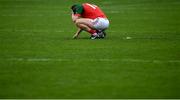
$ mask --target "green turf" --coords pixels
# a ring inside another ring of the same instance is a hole
[[[180,0],[88,0],[90,1],[82,0],[0,0],[0,98],[180,98],[180,18]],[[89,33],[83,32],[78,40],[73,40],[72,37],[76,30],[76,28],[71,21],[70,11],[69,9],[72,4],[86,2],[92,2],[100,6],[105,12],[110,20],[111,26],[107,31],[108,34],[106,39],[102,40],[89,40]]]

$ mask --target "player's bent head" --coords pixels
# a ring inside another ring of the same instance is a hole
[[[76,10],[76,8],[78,5],[79,4],[75,4],[71,6],[72,11],[73,10]]]
[[[78,10],[82,5],[80,4],[75,4],[71,6],[72,11],[75,13],[77,9]]]

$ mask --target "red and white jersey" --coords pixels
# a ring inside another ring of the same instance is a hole
[[[97,6],[92,4],[87,3],[83,3],[85,4],[82,4],[83,8],[83,13],[82,13],[77,16],[80,16],[84,18],[86,18],[95,19],[99,17],[102,18],[108,18],[106,16],[101,9]]]

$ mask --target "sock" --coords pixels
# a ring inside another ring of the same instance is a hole
[[[96,31],[97,30],[90,29],[92,30],[88,31],[91,35],[97,34]]]
[[[96,34],[98,33],[95,33],[91,35],[95,36],[98,35]]]

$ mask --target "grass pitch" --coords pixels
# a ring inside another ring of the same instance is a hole
[[[180,98],[180,33],[180,12],[180,0],[94,0],[85,1],[81,0],[18,0],[0,0],[0,84],[0,98]],[[83,32],[78,40],[73,40],[72,37],[76,30],[76,28],[71,21],[70,12],[70,7],[73,3],[89,2],[97,4],[104,10],[110,20],[110,27],[107,31],[107,38],[103,40],[90,40],[88,33]]]

